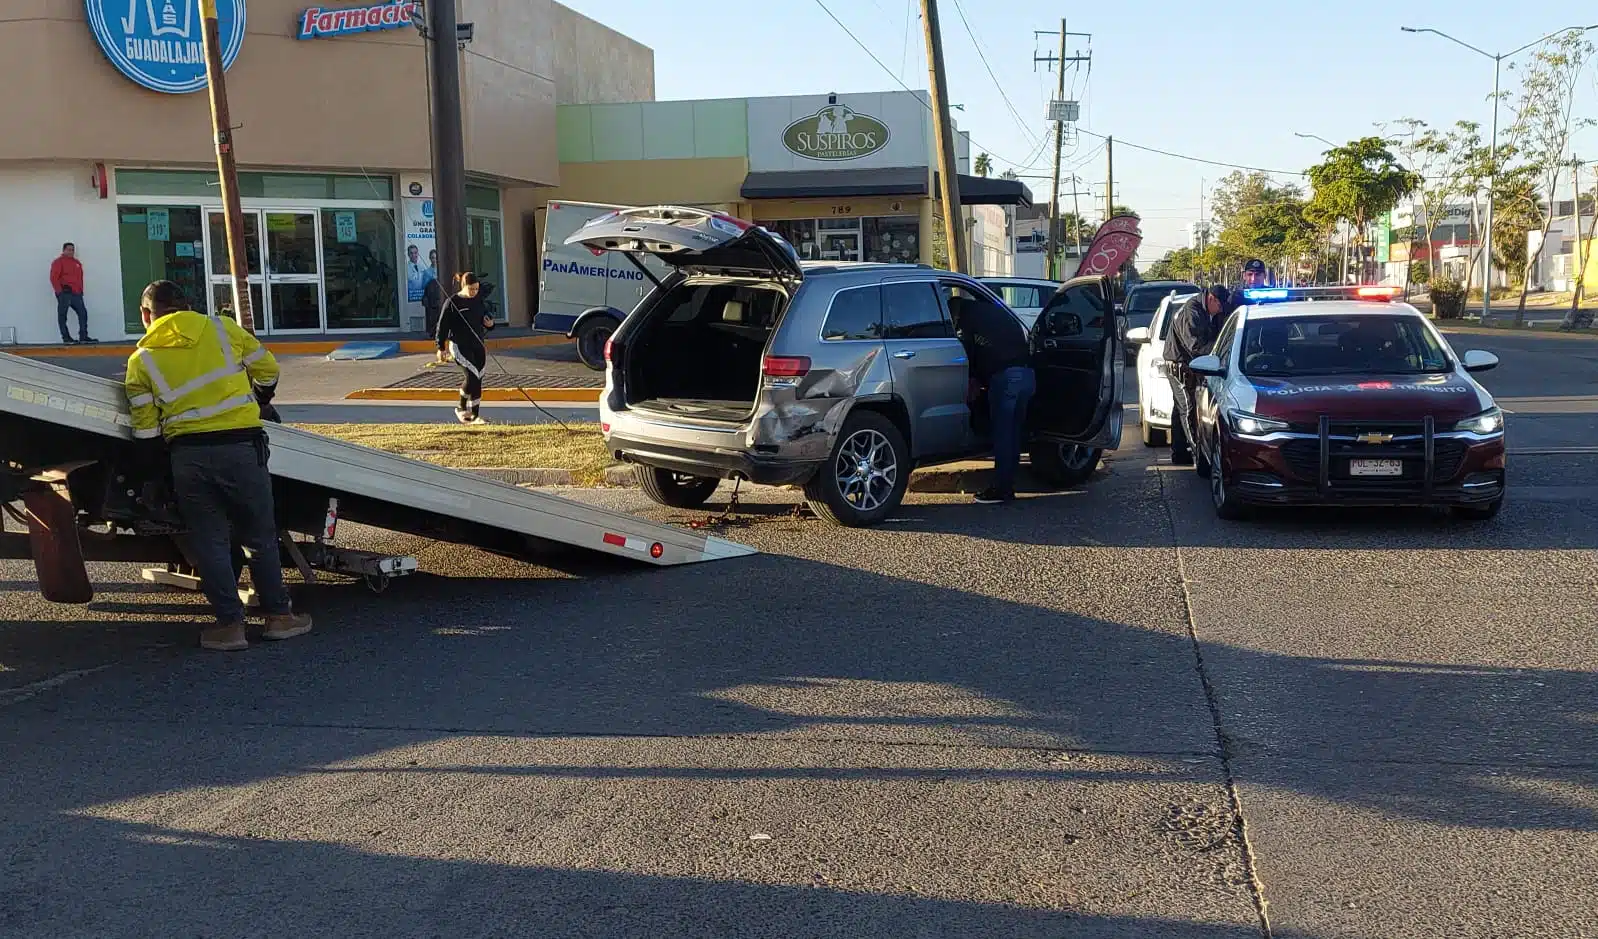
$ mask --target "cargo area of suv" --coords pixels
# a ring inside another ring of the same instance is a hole
[[[785,309],[788,297],[776,284],[721,278],[693,278],[679,284],[648,309],[628,334],[622,388],[625,404],[630,408],[702,420],[741,422],[753,412],[759,394],[765,349]]]

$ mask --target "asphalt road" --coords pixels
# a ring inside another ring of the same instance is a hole
[[[319,628],[307,638],[224,657],[192,649],[196,600],[143,587],[129,566],[98,567],[101,594],[88,608],[51,608],[32,595],[28,565],[0,563],[0,932],[7,936],[819,936],[1254,937],[1598,936],[1598,501],[1592,340],[1458,339],[1506,357],[1489,382],[1506,399],[1536,399],[1512,416],[1512,499],[1498,520],[1470,526],[1424,512],[1291,512],[1247,523],[1217,523],[1200,481],[1133,442],[1084,489],[990,509],[948,496],[915,496],[892,525],[844,533],[792,515],[791,494],[761,491],[726,535],[761,548],[754,558],[672,570],[640,570],[580,557],[551,570],[415,539],[356,532],[357,541],[418,555],[428,573],[376,597],[355,585],[325,585],[306,594]],[[576,495],[676,521],[704,515],[648,509],[629,491]]]

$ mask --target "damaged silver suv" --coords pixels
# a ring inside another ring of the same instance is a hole
[[[636,465],[641,486],[654,501],[676,508],[698,507],[724,478],[802,487],[813,510],[827,521],[855,527],[879,522],[899,506],[913,467],[977,456],[989,450],[985,401],[969,380],[966,352],[955,333],[966,304],[1004,304],[976,279],[922,266],[823,262],[803,264],[781,237],[740,219],[699,209],[664,206],[623,210],[595,218],[566,242],[628,255],[655,287],[617,329],[605,350],[607,379],[600,410],[606,445],[618,459]],[[1029,334],[1038,389],[1028,413],[1033,474],[1062,487],[1083,483],[1120,438],[1122,358],[1112,305],[1104,278],[1083,278],[1060,285]],[[673,269],[662,280],[640,262],[652,254]]]

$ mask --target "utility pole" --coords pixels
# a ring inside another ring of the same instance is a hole
[[[1069,33],[1066,19],[1062,18],[1058,35],[1059,51],[1057,56],[1034,57],[1034,65],[1040,62],[1055,64],[1057,75],[1056,95],[1051,105],[1048,117],[1055,125],[1055,142],[1049,216],[1048,279],[1058,280],[1060,254],[1059,205],[1064,124],[1068,121],[1077,119],[1072,110],[1077,102],[1065,102],[1065,66],[1067,62],[1078,63],[1091,60],[1091,56],[1067,56],[1068,36],[1090,37],[1090,33]],[[1076,215],[1076,226],[1077,257],[1081,255],[1080,234],[1080,211]],[[1047,34],[1035,30],[1035,36]]]
[[[931,101],[939,160],[940,196],[943,208],[945,234],[951,271],[964,274],[969,268],[957,171],[956,148],[948,103],[945,67],[936,0],[921,0],[922,16],[928,56]]]
[[[216,0],[199,0],[202,23],[202,39],[206,62],[207,82],[220,184],[220,194],[224,204],[224,220],[230,269],[233,282],[233,307],[237,321],[245,331],[253,333],[255,328],[249,283],[248,257],[232,136],[232,124],[228,106]],[[263,231],[257,237],[266,237]]]
[[[1078,198],[1082,193],[1077,189],[1077,185],[1080,181],[1073,173],[1072,177],[1073,189],[1071,195],[1073,199],[1073,204],[1075,255],[1079,265],[1082,255],[1082,220]],[[1091,195],[1090,190],[1087,194]],[[1052,277],[1049,279],[1058,279]]]
[[[426,5],[429,26],[427,37],[431,42],[430,51],[433,77],[432,128],[433,151],[434,227],[439,260],[438,275],[447,292],[454,276],[466,269],[466,176],[464,154],[459,53],[459,28],[454,0],[433,0]]]
[[[1113,135],[1106,138],[1107,173],[1106,192],[1106,208],[1105,215],[1106,221],[1114,216],[1114,181],[1113,158]]]
[[[1059,195],[1063,142],[1064,120],[1055,120],[1055,138],[1050,207],[1050,238],[1047,275],[1049,280],[1058,280],[1059,253],[1055,244],[1057,227],[1059,220]],[[1055,100],[1063,102],[1065,93],[1065,76],[1064,62],[1066,57],[1068,36],[1066,19],[1062,17],[1059,35],[1059,66],[1057,70],[1057,86]],[[1078,235],[1078,256],[1080,256],[1079,227],[1077,223]]]

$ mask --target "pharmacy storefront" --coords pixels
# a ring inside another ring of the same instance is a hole
[[[139,336],[138,296],[153,279],[178,282],[196,309],[223,314],[234,305],[195,0],[41,0],[39,16],[0,20],[0,55],[14,74],[71,75],[71,82],[45,81],[0,99],[0,124],[28,131],[0,135],[0,198],[9,222],[0,228],[0,272],[9,288],[0,310],[0,344],[60,341],[52,263],[70,241],[81,264],[90,335],[109,341]],[[426,48],[411,22],[415,0],[310,4],[303,0],[217,0],[244,219],[250,299],[260,333],[289,336],[419,330],[422,290],[437,273],[433,248]],[[512,324],[528,323],[530,297],[521,213],[531,217],[533,193],[559,180],[554,141],[556,88],[563,80],[627,100],[653,91],[650,50],[548,0],[527,0],[514,17],[515,31],[494,27],[494,3],[467,4],[477,17],[475,44],[492,58],[461,54],[469,192],[468,265],[495,286],[493,310]],[[606,75],[566,74],[588,59],[549,67],[553,35],[581,34],[609,66]]]
[[[437,277],[428,182],[416,174],[389,176],[241,171],[240,178],[251,302],[260,333],[294,335],[372,330],[413,330],[427,282]],[[233,283],[215,172],[118,168],[114,170],[118,252],[126,331],[138,332],[137,301],[143,286],[156,279],[172,279],[206,312],[231,313]],[[476,184],[468,188],[470,267],[491,284],[504,284],[505,263],[498,189]],[[408,187],[423,193],[415,197],[395,195]]]
[[[942,260],[931,113],[925,95],[915,91],[571,106],[559,108],[562,185],[549,199],[624,204],[675,203],[713,208],[750,218],[782,234],[806,260],[932,263]],[[956,151],[968,232],[972,229],[971,207],[987,205],[1011,208],[1030,204],[1030,194],[1021,182],[969,176],[970,140],[962,133]]]

